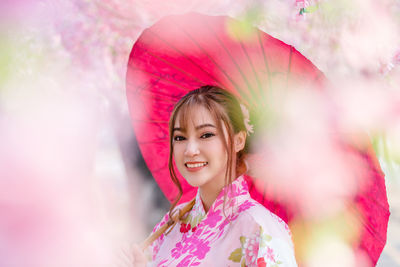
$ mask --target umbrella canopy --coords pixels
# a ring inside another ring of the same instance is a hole
[[[128,103],[136,136],[143,158],[161,189],[169,200],[173,201],[178,191],[169,176],[168,167],[169,144],[168,121],[175,103],[189,91],[205,85],[215,85],[230,91],[249,107],[251,119],[260,118],[259,112],[268,109],[268,94],[273,86],[283,90],[297,86],[316,88],[310,90],[323,90],[324,76],[312,63],[291,46],[255,28],[225,16],[209,16],[192,13],[166,17],[144,31],[134,45],[129,60],[126,80]],[[383,176],[373,154],[366,152],[360,152],[368,163],[371,170],[369,187],[358,194],[354,201],[365,225],[359,247],[366,250],[375,264],[386,241],[386,232],[389,213]],[[255,180],[248,178],[251,196],[289,223],[296,215],[296,210],[272,198],[273,190],[263,190],[258,186],[253,186]],[[182,201],[187,201],[195,196],[195,191],[177,171],[183,190]],[[256,125],[257,133],[257,121],[252,120]]]

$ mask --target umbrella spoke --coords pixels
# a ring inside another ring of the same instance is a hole
[[[233,79],[227,72],[227,71],[222,68],[209,54],[185,29],[182,29],[182,30],[192,41],[204,54],[220,71],[231,83],[236,89],[237,92],[241,92],[241,88]],[[225,87],[226,88],[230,88],[229,86],[225,86],[222,82],[217,80],[221,86]]]
[[[185,71],[181,68],[178,67],[178,66],[164,58],[162,58],[149,51],[147,51],[148,54],[158,60],[165,63],[166,64],[174,69],[175,69],[181,73],[189,77],[189,80],[178,79],[175,77],[171,77],[177,82],[185,82],[186,84],[190,81],[192,82],[195,80],[198,84],[202,84],[206,83],[202,81],[192,75],[192,74]],[[166,73],[160,73],[159,77],[160,76],[163,79],[165,79],[166,75]]]
[[[142,88],[140,89],[142,90],[137,90],[138,92],[147,91],[146,89],[151,88],[157,85],[161,80],[165,81],[174,86],[177,86],[186,92],[190,89],[187,88],[187,86],[180,84],[177,82],[173,80],[168,80],[164,77],[154,73],[150,72],[150,70],[137,68],[138,67],[131,67],[132,71],[136,71],[140,72],[145,73],[154,78],[158,80],[150,80],[152,81]],[[138,84],[127,81],[127,84],[135,86]]]
[[[210,26],[206,28],[210,29],[209,30],[213,35],[225,52],[231,60],[239,72],[242,78],[247,86],[246,90],[249,95],[252,95],[253,88],[239,65],[233,57],[229,50],[227,48],[223,43],[217,34],[213,29],[212,25],[208,25]],[[238,92],[242,91],[246,88],[241,87],[242,90],[238,90]],[[250,99],[252,98],[250,96],[244,95]]]
[[[294,47],[290,46],[289,55],[287,70],[286,75],[286,84],[285,88],[289,88],[288,87],[290,76],[292,60],[293,48]]]
[[[190,62],[200,70],[202,71],[213,80],[217,80],[216,77],[212,76],[209,72],[207,72],[200,66],[185,54],[176,47],[172,45],[166,40],[157,34],[153,33],[154,32],[148,31],[151,33],[163,42],[168,45],[171,49],[175,51],[179,54],[184,58]],[[202,81],[196,76],[190,73],[188,73],[182,69],[176,66],[172,63],[169,65],[175,68],[181,72],[185,74],[189,77],[189,76],[193,79],[197,81],[201,84],[203,85],[207,84],[207,82],[203,81]]]

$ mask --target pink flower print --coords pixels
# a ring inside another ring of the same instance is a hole
[[[215,227],[215,226],[222,218],[222,216],[220,214],[220,210],[212,211],[210,209],[207,217],[204,221],[205,224],[209,225],[209,227]]]
[[[173,259],[174,258],[178,258],[184,253],[183,248],[183,246],[181,242],[180,242],[176,244],[175,248],[171,251]]]
[[[197,243],[197,248],[196,252],[195,256],[196,255],[198,259],[204,259],[204,258],[209,251],[210,249],[209,242],[203,241],[201,243],[200,241],[198,245]]]
[[[223,198],[218,199],[217,197],[217,199],[213,205],[215,208],[214,209],[219,206],[223,204],[224,198]]]
[[[194,236],[187,238],[184,242],[184,249],[182,249],[182,253],[188,253],[198,259],[204,259],[205,255],[210,251],[209,241],[199,239],[198,237],[192,237]]]
[[[192,255],[189,255],[187,256],[180,262],[179,263],[177,266],[178,267],[185,267],[189,266],[191,258],[192,258]]]
[[[226,224],[227,226],[231,220],[231,216],[230,216],[224,220],[218,227],[218,230],[221,231],[225,228]]]
[[[228,198],[232,198],[236,196],[237,194],[237,186],[234,184],[232,184],[230,189],[228,186],[228,191],[227,196]]]
[[[163,260],[157,265],[162,267],[166,266],[164,264],[169,260],[167,259]]]
[[[253,206],[254,206],[254,203],[253,203],[249,201],[245,201],[244,203],[240,204],[239,209],[238,207],[238,211],[239,213],[248,209]]]
[[[225,218],[225,220],[218,226],[218,230],[221,231],[218,237],[219,237],[224,233],[224,229],[230,222],[234,221],[238,218],[238,214],[236,213],[234,214],[232,214]]]
[[[157,242],[152,243],[155,245],[153,247],[152,260],[155,260],[156,256],[157,255],[160,248],[160,243],[156,241]]]
[[[269,246],[267,249],[266,255],[267,259],[273,262],[275,262],[275,258],[274,254],[273,249],[272,250]]]
[[[245,257],[245,261],[247,265],[251,265],[252,266],[256,264],[257,257],[259,248],[259,245],[260,239],[258,235],[254,235],[254,236],[248,239],[247,238],[245,242],[243,245],[243,250]]]

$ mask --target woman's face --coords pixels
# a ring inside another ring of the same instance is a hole
[[[212,186],[224,187],[225,181],[225,176],[227,165],[227,152],[224,146],[224,137],[219,135],[217,131],[217,126],[216,122],[210,113],[205,107],[198,105],[191,110],[191,117],[187,124],[187,130],[179,125],[179,113],[176,119],[173,132],[173,154],[176,165],[179,171],[189,184],[195,187]],[[226,127],[223,125],[224,134],[226,135]]]

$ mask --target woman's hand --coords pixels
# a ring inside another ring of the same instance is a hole
[[[145,267],[147,262],[146,259],[145,255],[141,248],[136,244],[134,244],[132,248],[133,258],[133,266],[136,267]]]

